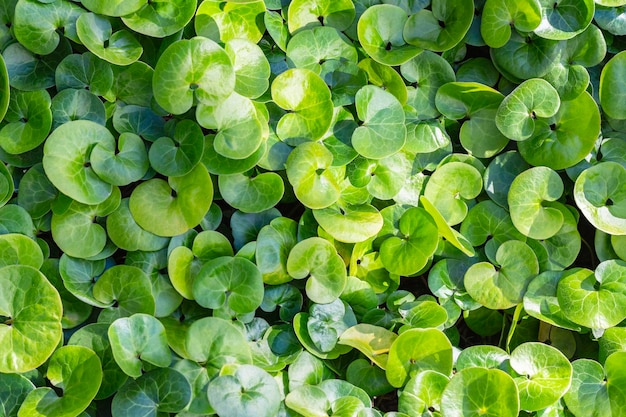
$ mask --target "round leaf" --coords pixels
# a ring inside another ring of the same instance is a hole
[[[357,92],[355,98],[358,117],[363,123],[352,134],[352,145],[357,152],[366,158],[379,159],[389,156],[397,152],[404,146],[406,138],[406,128],[404,124],[404,112],[400,103],[392,94],[383,90],[379,87],[369,85],[362,88]]]
[[[78,19],[76,23],[76,30],[79,38],[84,45],[95,55],[115,65],[128,65],[138,60],[143,53],[143,49],[141,45],[131,33],[125,30],[121,30],[113,33],[111,23],[107,18],[91,13],[84,13]]]
[[[62,314],[62,304],[58,293],[41,272],[31,266],[19,265],[11,265],[0,268],[0,285],[2,297],[0,299],[0,315],[3,316],[0,325],[0,344],[5,347],[0,352],[0,372],[7,373],[20,373],[29,371],[36,368],[45,362],[55,350],[62,336],[61,322]]]
[[[555,206],[553,202],[560,198],[563,192],[563,182],[557,173],[548,167],[535,167],[523,172],[515,178],[511,185],[509,192],[508,203],[513,223],[518,230],[526,236],[535,239],[547,239],[555,235],[561,228],[564,221],[563,214]]]
[[[452,370],[452,346],[444,333],[436,329],[411,329],[402,333],[393,343],[390,348],[386,371],[388,381],[395,387],[403,387],[408,380],[422,371],[430,370],[438,372],[444,375],[449,375]]]
[[[98,204],[103,202],[111,195],[112,185],[98,177],[91,166],[90,155],[94,146],[99,145],[113,153],[115,148],[115,141],[111,133],[103,126],[90,121],[82,120],[68,122],[54,130],[45,142],[44,149],[43,164],[45,172],[52,183],[63,193],[83,204]]]
[[[454,375],[444,390],[441,402],[442,406],[441,413],[447,417],[475,417],[483,415],[505,417],[513,417],[518,416],[520,405],[518,393],[515,383],[509,375],[498,369],[489,369],[478,367],[470,367],[462,370]]]
[[[242,2],[238,1],[232,1],[206,0],[201,2],[196,12],[194,22],[194,27],[197,35],[206,37],[218,42],[226,43],[236,39],[244,39],[253,43],[258,43],[262,36],[265,28],[262,22],[262,16],[265,11],[265,6],[263,0],[255,0]]]
[[[167,182],[160,179],[152,179],[138,185],[132,192],[129,202],[130,211],[138,225],[144,229],[159,236],[175,236],[183,233],[199,224],[211,206],[213,195],[213,187],[210,177],[204,165],[198,164],[188,174],[176,177],[169,177]],[[162,219],[169,219],[163,223]]]
[[[81,346],[63,346],[54,352],[47,366],[46,377],[52,385],[62,390],[62,395],[58,397],[52,388],[46,387],[38,388],[30,392],[18,412],[18,417],[62,417],[81,414],[89,405],[99,390],[103,375],[99,358],[91,349]]]
[[[542,15],[541,5],[538,0],[530,0],[516,1],[506,0],[502,2],[495,0],[487,0],[483,8],[480,30],[483,39],[487,45],[493,48],[498,48],[505,45],[511,35],[512,26],[517,30],[521,32],[528,32],[532,31],[540,24]]]
[[[8,110],[4,119],[5,123],[0,130],[0,147],[9,154],[19,154],[32,150],[41,144],[47,137],[52,124],[51,99],[47,91],[43,90],[24,92],[13,90],[11,94]]]
[[[195,0],[157,0],[147,2],[138,10],[121,18],[124,24],[134,31],[152,37],[161,38],[172,35],[185,27],[190,21],[193,18],[197,4]]]
[[[584,31],[591,22],[595,9],[594,0],[563,0],[554,2],[550,0],[539,0],[542,8],[542,19],[540,25],[533,30],[536,34],[544,38],[558,40],[569,39]]]
[[[207,38],[196,37],[191,39],[185,39],[172,43],[163,53],[157,63],[152,81],[155,98],[159,105],[168,111],[175,114],[182,114],[191,108],[194,103],[194,99],[209,105],[216,105],[231,94],[235,86],[235,76],[230,58],[226,52],[215,42]],[[152,2],[157,5],[162,2]]]
[[[356,13],[354,3],[348,0],[294,0],[289,4],[288,15],[288,23],[289,31],[293,33],[303,28],[314,27],[321,24],[335,28],[341,32],[349,28],[353,22]]]

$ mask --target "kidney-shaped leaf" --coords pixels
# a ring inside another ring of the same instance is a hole
[[[203,164],[197,164],[188,174],[176,177],[169,177],[167,182],[161,179],[152,179],[138,185],[131,194],[129,204],[130,210],[137,224],[144,229],[159,236],[173,236],[181,234],[200,224],[211,205],[213,197],[213,187],[210,176]],[[167,222],[161,221],[168,218]]]
[[[542,15],[541,5],[538,0],[487,0],[483,8],[480,30],[483,39],[487,45],[493,48],[499,48],[505,45],[511,35],[512,27],[521,32],[529,32],[533,30],[540,24]]]
[[[296,144],[305,140],[317,140],[326,133],[332,121],[333,107],[330,90],[322,78],[311,70],[295,68],[282,73],[274,79],[271,88],[272,99],[280,107],[288,111],[279,121],[276,127],[276,132],[279,138],[284,141],[292,141]]]
[[[259,42],[265,29],[262,18],[265,11],[265,6],[262,0],[236,1],[208,0],[201,2],[196,12],[194,20],[194,27],[197,35],[206,37],[218,42],[226,43],[234,39],[250,41],[255,44]]]
[[[0,268],[9,265],[27,265],[37,269],[41,268],[44,261],[44,257],[42,251],[36,241],[25,235],[17,233],[8,233],[6,234],[0,234]]]
[[[111,404],[111,413],[113,417],[134,417],[138,416],[155,417],[163,413],[177,413],[183,410],[191,400],[192,387],[186,378],[179,372],[171,368],[161,368],[145,373],[135,380],[131,380],[118,390]]]
[[[452,347],[449,340],[444,333],[436,329],[411,329],[404,332],[395,340],[391,346],[387,363],[386,374],[388,380],[391,385],[398,388],[404,386],[407,381],[422,371],[429,370],[435,371],[447,376],[452,372]]]
[[[293,33],[300,29],[320,25],[329,26],[341,31],[348,29],[353,22],[356,13],[354,3],[349,0],[294,0],[290,2],[288,12],[288,23],[289,31]]]
[[[539,240],[551,238],[561,229],[564,220],[561,211],[555,207],[558,203],[553,202],[562,196],[564,187],[562,180],[555,171],[547,167],[536,167],[525,171],[516,177],[513,181],[509,190],[508,201],[512,222],[519,231],[530,238]]]
[[[404,38],[408,44],[414,45],[422,49],[439,52],[451,49],[464,38],[470,27],[474,16],[470,12],[474,7],[474,0],[432,0],[430,9],[423,9],[411,15],[406,22],[403,31]]]
[[[585,170],[577,177],[574,189],[574,198],[579,208],[590,223],[603,232],[618,235],[626,235],[626,187],[626,168],[616,162],[606,161]]]
[[[9,106],[4,119],[5,122],[0,130],[0,147],[6,152],[12,154],[19,154],[32,150],[41,144],[45,139],[50,131],[52,124],[51,99],[46,90],[26,91],[12,90],[10,94],[10,99]]]
[[[472,265],[467,271],[464,278],[465,286],[470,295],[484,306],[494,310],[510,308],[521,302],[529,282],[539,273],[539,267],[537,258],[532,249],[526,243],[516,240],[511,240],[503,243],[497,250],[496,255],[497,268],[489,262],[483,262]]]
[[[614,326],[626,318],[626,262],[614,260],[610,260],[600,263],[594,272],[583,268],[573,269],[564,274],[557,288],[557,298],[563,312],[568,319],[580,325],[594,329],[606,329]]]
[[[560,40],[572,38],[586,29],[593,18],[595,9],[594,0],[562,0],[558,1],[548,0],[539,0],[542,8],[542,18],[539,26],[534,29],[534,32],[541,37],[548,39]]]
[[[366,9],[359,19],[357,27],[358,33],[358,38],[363,48],[371,58],[380,63],[386,65],[400,65],[419,54],[423,50],[415,46],[410,45],[406,42],[403,35],[403,31],[408,18],[407,14],[401,7],[390,4],[376,4]]]
[[[211,381],[208,388],[208,397],[211,404],[220,417],[235,417],[244,416],[275,417],[278,413],[281,400],[279,386],[271,375],[262,369],[252,365],[242,365],[237,367],[233,374],[222,375]]]
[[[435,251],[439,238],[439,230],[431,215],[421,207],[412,207],[403,213],[399,220],[397,234],[384,240],[380,248],[380,259],[389,272],[400,275],[411,275],[420,271],[426,264]]]
[[[339,198],[341,192],[339,181],[336,177],[335,172],[331,167],[333,159],[332,153],[320,143],[316,142],[312,142],[299,145],[292,151],[287,159],[286,170],[288,179],[299,201],[306,206],[313,209],[323,209],[335,203]]]
[[[112,185],[99,177],[91,166],[90,155],[93,148],[98,145],[111,152],[115,151],[115,140],[107,128],[92,121],[81,120],[66,123],[54,130],[46,141],[44,146],[43,167],[50,181],[62,192],[75,200],[84,204],[99,204],[106,200],[112,192]]]
[[[18,410],[29,392],[35,389],[34,385],[30,380],[23,376],[18,374],[0,374],[0,412],[3,417],[16,417]]]
[[[535,121],[537,118],[544,119],[554,116],[559,109],[560,103],[560,99],[558,93],[555,88],[546,81],[538,78],[535,78],[525,81],[521,84],[503,100],[498,109],[496,116],[496,124],[498,128],[504,135],[513,140],[522,141],[527,139],[533,136],[538,128]]]
[[[432,412],[441,408],[441,397],[445,388],[449,381],[447,376],[435,371],[430,370],[426,370],[416,374],[413,378],[411,378],[400,394],[398,400],[398,411],[405,412],[409,415],[424,415],[424,413]]]
[[[379,232],[383,225],[383,219],[378,210],[374,207],[368,204],[361,205],[334,205],[324,209],[317,210],[313,210],[313,214],[316,220],[323,229],[330,235],[337,240],[341,242],[355,243],[364,241],[374,236]]]
[[[164,326],[155,318],[147,314],[138,313],[131,316],[117,319],[109,326],[108,332],[112,353],[119,367],[128,375],[134,378],[142,376],[142,367],[144,362],[159,367],[167,367],[171,361],[171,353],[167,343],[167,339]]]
[[[126,30],[120,30],[114,33],[112,27],[111,22],[105,17],[91,13],[84,13],[78,19],[76,23],[76,30],[79,38],[84,45],[95,55],[115,65],[129,65],[139,59],[143,52],[143,48],[132,33]]]
[[[547,407],[553,404],[561,398],[569,388],[572,378],[572,366],[563,353],[554,347],[539,342],[528,342],[518,346],[510,355],[510,367],[520,375],[514,379],[517,385],[520,396],[520,408],[529,411],[536,411]]]
[[[320,74],[321,65],[326,61],[331,60],[346,61],[357,63],[358,58],[356,49],[345,35],[331,27],[322,26],[299,32],[292,37],[287,46],[287,61],[295,67],[308,69]]]
[[[135,12],[121,17],[124,24],[134,31],[151,37],[162,38],[174,34],[184,28],[194,16],[197,4],[195,0],[158,0],[154,1],[147,1],[140,9]]]
[[[42,387],[30,392],[18,412],[18,417],[62,417],[77,416],[87,408],[97,393],[101,384],[103,376],[100,359],[91,349],[81,346],[63,346],[54,352],[48,364],[46,375],[51,384],[62,391],[60,397],[51,387]]]
[[[4,347],[0,352],[0,372],[7,373],[20,373],[29,371],[36,368],[45,362],[54,351],[62,337],[61,321],[62,315],[62,304],[59,294],[42,273],[30,266],[18,265],[10,265],[0,268],[0,344]]]
[[[621,82],[624,72],[626,72],[626,50],[617,54],[609,60],[603,68],[601,73],[599,95],[603,111],[612,118],[619,119],[626,119],[626,107],[624,103],[623,97],[626,97],[626,86]]]
[[[287,272],[296,279],[308,278],[306,285],[307,296],[314,302],[321,304],[330,303],[339,297],[345,287],[347,278],[346,269],[342,259],[337,253],[335,247],[327,240],[317,237],[312,237],[298,243],[292,248],[287,261]]]
[[[352,145],[357,152],[366,158],[375,159],[381,159],[396,153],[404,146],[406,138],[406,132],[404,112],[402,106],[395,96],[379,87],[369,85],[360,89],[356,94],[355,98],[358,117],[363,123],[352,133]]]
[[[247,213],[258,213],[269,209],[273,207],[280,201],[283,196],[284,190],[284,184],[282,179],[276,172],[264,172],[257,175],[236,174],[228,175],[220,175],[218,179],[218,184],[221,197],[233,207]]]
[[[191,39],[185,39],[174,42],[162,54],[155,67],[153,81],[154,99],[166,110],[174,114],[182,114],[191,108],[194,103],[194,98],[203,103],[211,105],[216,105],[232,93],[235,86],[235,75],[230,58],[224,49],[215,42],[207,38],[196,37]]]
[[[462,370],[454,375],[444,390],[441,401],[441,410],[443,415],[447,417],[470,417],[483,415],[503,417],[517,417],[520,409],[520,403],[517,389],[514,381],[507,373],[498,369],[488,369],[480,367],[471,367]]]
[[[208,261],[200,270],[193,284],[193,294],[196,301],[203,307],[214,309],[219,309],[227,305],[233,311],[240,314],[245,314],[253,312],[260,306],[263,300],[263,278],[255,264],[240,256],[232,257],[225,256]]]

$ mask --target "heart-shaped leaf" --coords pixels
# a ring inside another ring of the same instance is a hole
[[[502,370],[496,369],[488,369],[480,367],[472,367],[461,370],[453,376],[443,392],[441,402],[441,412],[447,417],[462,417],[480,415],[496,415],[502,417],[514,417],[518,415],[520,408],[520,401],[516,385],[512,378]]]
[[[158,0],[147,2],[138,10],[121,18],[124,24],[134,31],[152,37],[161,38],[172,35],[185,27],[193,17],[196,9],[197,3],[193,0],[185,0],[163,1]]]
[[[313,301],[320,304],[329,303],[338,298],[346,284],[346,271],[344,263],[332,244],[326,240],[318,237],[313,237],[299,242],[291,249],[287,262],[287,270],[290,276],[296,279],[308,278],[306,285],[306,294]]]
[[[62,336],[61,328],[62,308],[61,300],[57,291],[47,280],[43,274],[31,266],[19,265],[11,265],[0,268],[0,284],[3,296],[0,300],[0,313],[3,317],[0,326],[0,344],[7,347],[0,352],[0,371],[4,373],[20,373],[29,371],[36,368],[45,362],[55,350]]]
[[[76,28],[77,34],[82,43],[95,55],[113,64],[122,66],[131,64],[139,59],[143,52],[143,48],[139,42],[131,32],[124,30],[113,32],[111,22],[105,17],[92,13],[85,13],[80,16],[76,22]]]
[[[626,176],[626,168],[615,162],[607,161],[598,164],[586,170],[577,178],[574,189],[574,197],[578,206],[589,222],[599,229],[609,234],[626,235],[626,191],[623,186]]]
[[[51,100],[48,92],[44,90],[40,90],[24,92],[16,90],[12,90],[8,109],[4,118],[4,122],[0,131],[0,147],[9,154],[19,154],[32,150],[41,144],[47,137],[52,124]]]
[[[353,22],[356,13],[354,3],[348,0],[314,0],[294,0],[289,4],[288,13],[288,23],[289,31],[292,33],[304,28],[315,27],[320,24],[326,26],[333,27],[340,31],[348,29]]]
[[[452,346],[444,333],[436,329],[411,329],[402,333],[393,343],[390,348],[386,371],[388,381],[395,387],[402,387],[409,379],[414,377],[420,372],[428,370],[435,371],[447,376],[452,372]]]
[[[584,31],[591,22],[595,9],[594,0],[563,0],[554,2],[550,0],[538,0],[542,7],[541,22],[534,30],[536,34],[544,38],[558,40],[569,39]]]
[[[542,12],[541,5],[538,0],[530,0],[516,1],[506,0],[502,2],[495,0],[487,0],[483,8],[480,30],[482,37],[487,45],[493,48],[503,47],[511,36],[512,26],[517,30],[521,32],[528,32],[532,31],[539,26],[542,16]]]
[[[99,358],[91,349],[81,346],[63,346],[55,351],[48,364],[46,376],[52,385],[62,390],[62,395],[58,396],[52,388],[48,387],[37,388],[29,393],[19,409],[18,417],[34,416],[59,417],[71,415],[79,415],[87,408],[99,390],[103,375]]]
[[[197,35],[206,37],[218,42],[226,43],[234,39],[244,39],[256,44],[261,38],[265,29],[262,19],[262,16],[265,11],[264,1],[258,0],[241,2],[213,0],[209,0],[201,2],[195,14],[194,27]]]
[[[215,105],[219,103],[231,94],[235,86],[235,76],[230,58],[226,52],[215,42],[207,38],[197,37],[190,39],[185,39],[172,43],[163,53],[157,63],[152,81],[154,97],[159,104],[168,111],[175,114],[182,114],[191,108],[194,103],[194,99],[209,105]],[[187,0],[181,0],[187,3],[191,3]],[[161,2],[153,2],[157,5]],[[216,84],[215,80],[220,80]]]

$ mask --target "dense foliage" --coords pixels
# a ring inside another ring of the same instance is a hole
[[[0,0],[0,238],[0,417],[150,416],[313,417],[626,416],[626,51],[626,0],[136,0]]]

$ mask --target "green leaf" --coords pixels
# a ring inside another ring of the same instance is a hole
[[[78,329],[70,338],[67,343],[69,345],[77,345],[86,347],[94,351],[100,360],[102,367],[102,383],[94,399],[103,399],[112,396],[126,381],[128,377],[119,367],[114,359],[107,332],[109,328],[109,324],[92,323]]]
[[[225,49],[232,62],[236,77],[234,91],[246,97],[253,99],[260,97],[269,88],[270,65],[261,48],[251,41],[239,38],[228,41],[225,45]],[[236,4],[230,2],[226,5]],[[201,4],[211,3],[206,1]]]
[[[93,292],[94,298],[107,305],[107,308],[100,313],[99,322],[112,322],[120,317],[127,317],[137,313],[154,314],[155,308],[155,302],[152,293],[152,287],[149,279],[145,272],[135,266],[123,265],[116,265],[104,271],[93,287]]]
[[[387,364],[389,349],[398,336],[396,334],[382,327],[364,323],[360,323],[343,332],[340,336],[338,343],[350,346],[357,349],[367,356],[374,363],[384,370]]]
[[[193,294],[198,304],[206,308],[217,309],[227,306],[236,313],[243,314],[254,312],[261,304],[263,299],[263,278],[256,265],[244,258],[237,256],[235,257],[219,257],[204,264],[193,282]]]
[[[172,35],[185,27],[190,21],[193,18],[197,4],[195,0],[176,0],[172,1],[156,0],[147,2],[138,10],[121,18],[124,24],[134,31],[152,37],[161,38]]]
[[[4,118],[4,122],[0,131],[0,146],[6,152],[12,154],[20,154],[34,149],[40,145],[47,137],[52,124],[51,99],[47,91],[42,90],[23,92],[14,89],[11,94],[8,110]]]
[[[556,348],[542,343],[534,342],[528,342],[519,346],[511,353],[510,360],[511,367],[519,376],[514,378],[518,388],[520,397],[520,408],[529,411],[536,411],[547,407],[553,404],[566,393],[570,386],[572,378],[572,367],[567,358]]]
[[[139,59],[143,52],[143,48],[139,42],[131,32],[124,30],[120,30],[113,33],[112,26],[110,20],[105,17],[90,13],[84,13],[78,19],[76,23],[76,30],[79,38],[84,45],[95,55],[115,65],[119,65],[123,66],[131,64]]]
[[[622,306],[626,304],[626,298],[623,288],[626,283],[626,265],[623,261],[609,260],[599,264],[595,272],[582,268],[576,268],[566,272],[557,287],[557,298],[563,312],[568,319],[580,325],[594,329],[607,329],[616,325],[626,318]]]
[[[146,0],[129,0],[131,1],[123,0],[105,1],[99,0],[85,0],[81,2],[84,7],[95,13],[115,17],[124,16],[135,12],[145,5]]]
[[[148,153],[148,158],[152,167],[159,173],[163,175],[176,177],[188,174],[200,161],[204,145],[204,138],[202,130],[198,124],[191,120],[184,120],[175,124],[175,130],[168,136],[164,136],[156,140],[152,145]]]
[[[376,4],[367,8],[358,21],[357,29],[358,31],[358,39],[366,53],[373,59],[378,62],[385,65],[399,65],[404,63],[419,54],[423,50],[415,46],[410,45],[406,42],[403,36],[403,31],[408,18],[407,13],[400,7],[390,4]]]
[[[0,234],[0,268],[9,265],[23,265],[30,266],[36,269],[40,269],[44,261],[44,256],[36,241],[24,235],[15,233]]]
[[[518,230],[526,236],[535,239],[547,239],[555,235],[562,227],[564,218],[555,201],[561,197],[564,188],[562,180],[556,172],[546,167],[536,167],[525,171],[517,176],[510,186],[508,203],[513,223]]]
[[[117,319],[108,327],[108,335],[114,360],[126,374],[134,378],[140,377],[145,363],[161,368],[169,366],[171,361],[171,353],[167,344],[167,339],[164,326],[153,316],[139,313],[131,316]]]
[[[618,119],[626,119],[626,109],[623,105],[622,97],[626,94],[626,90],[620,82],[621,76],[626,70],[626,53],[618,53],[607,62],[602,71],[600,81],[600,87],[599,91],[600,99],[600,103],[604,112],[611,117]]]
[[[570,389],[566,392],[563,398],[567,406],[574,415],[581,415],[587,412],[587,410],[593,409],[596,416],[607,417],[613,415],[607,387],[607,383],[604,370],[598,362],[588,359],[578,359],[572,363],[573,373],[572,381]]]
[[[265,371],[253,365],[242,365],[237,367],[233,374],[222,375],[211,381],[208,388],[208,395],[211,405],[221,417],[236,417],[244,415],[255,415],[263,417],[273,417],[277,415],[281,400],[278,385],[271,375]]]
[[[335,239],[342,242],[354,243],[364,241],[374,236],[379,232],[383,225],[383,219],[378,210],[374,207],[368,204],[361,205],[333,205],[327,208],[312,211],[317,223],[323,228]]]
[[[483,178],[485,191],[490,198],[501,207],[508,208],[508,194],[512,183],[515,178],[529,167],[529,166],[517,151],[508,151],[498,155],[490,162],[485,171]]]
[[[111,405],[111,413],[113,417],[150,416],[155,417],[161,413],[179,413],[190,403],[192,387],[185,377],[179,372],[171,368],[160,368],[146,373],[135,380],[131,380],[120,389],[113,398]]]
[[[396,235],[386,238],[380,246],[380,259],[387,270],[392,273],[400,275],[411,275],[417,273],[423,268],[434,253],[438,243],[438,229],[436,223],[426,210],[418,207],[408,208],[400,218]]]
[[[395,387],[402,387],[409,379],[414,377],[421,372],[429,370],[438,372],[447,376],[452,372],[452,346],[444,333],[436,329],[411,329],[402,333],[393,343],[390,348],[386,371],[388,381]]]
[[[219,103],[231,94],[235,87],[235,75],[231,61],[226,51],[213,41],[207,38],[196,37],[191,39],[185,39],[174,42],[164,51],[157,63],[152,81],[154,96],[158,104],[168,111],[175,114],[182,114],[191,108],[195,100],[208,105],[215,105]],[[157,5],[163,2],[152,2]],[[218,84],[214,80],[219,80]]]
[[[541,77],[549,71],[557,61],[561,48],[558,41],[542,38],[532,34],[523,35],[514,30],[509,40],[503,47],[491,50],[492,64],[502,73],[506,74],[506,78],[518,83],[532,78]]]
[[[60,91],[67,88],[80,89],[88,87],[91,92],[97,95],[104,95],[109,91],[113,83],[113,71],[109,63],[100,59],[90,52],[86,52],[82,54],[72,54],[67,56],[57,65],[55,73],[55,80],[57,88]]]
[[[611,234],[626,235],[626,191],[623,186],[626,176],[626,168],[615,162],[607,161],[598,164],[582,172],[576,180],[574,188],[574,197],[578,206],[588,221],[601,231]]]
[[[504,417],[514,417],[518,415],[520,408],[520,401],[515,383],[509,375],[498,369],[487,369],[479,367],[472,367],[461,370],[454,375],[444,390],[441,401],[442,414],[448,417],[465,417],[485,415]]]
[[[465,274],[464,280],[467,291],[469,295],[484,306],[494,310],[510,308],[521,302],[529,282],[539,273],[539,267],[537,259],[531,248],[523,242],[515,240],[505,242],[497,249],[496,256],[497,267],[487,262],[482,262],[472,265]]]
[[[265,211],[273,207],[280,201],[283,196],[284,190],[284,184],[282,179],[277,173],[271,172],[266,172],[255,175],[238,174],[226,175],[220,175],[218,179],[218,184],[221,196],[231,206],[244,212],[252,213]]]
[[[584,92],[575,99],[561,102],[561,106],[556,114],[543,124],[542,129],[536,129],[534,135],[529,139],[519,143],[519,151],[526,161],[535,166],[544,165],[556,170],[568,168],[583,160],[592,150],[599,135],[600,117],[598,106],[589,93]]]
[[[314,302],[322,304],[331,302],[338,298],[346,284],[346,270],[343,261],[331,243],[324,239],[316,237],[312,237],[299,242],[291,249],[287,262],[287,270],[290,276],[296,279],[308,278],[306,284],[306,295]]]
[[[438,52],[449,50],[459,43],[465,36],[469,29],[473,19],[472,14],[467,12],[474,7],[473,0],[432,0],[430,10],[423,9],[411,15],[405,23],[403,31],[404,38],[408,44],[414,45],[422,49]]]
[[[456,361],[456,369],[459,371],[467,368],[478,367],[493,369],[505,369],[506,363],[509,359],[509,355],[502,349],[498,347],[489,345],[473,345],[462,350]]]
[[[187,332],[185,338],[186,349],[190,359],[203,364],[207,369],[209,377],[216,376],[225,364],[234,363],[242,365],[252,363],[252,357],[250,348],[243,333],[236,327],[228,321],[215,317],[206,317],[198,320],[192,323]]]
[[[404,146],[406,138],[406,128],[404,124],[404,112],[400,103],[391,93],[387,92],[376,86],[365,86],[358,91],[355,98],[358,117],[362,121],[362,125],[355,130],[352,136],[352,145],[357,152],[366,158],[381,159],[396,153]]]
[[[559,109],[561,102],[557,91],[547,81],[538,78],[525,81],[521,84],[503,100],[498,109],[496,116],[496,124],[498,128],[504,135],[513,140],[522,141],[532,137],[546,128],[540,122],[555,115]]]
[[[96,95],[89,91],[82,89],[77,89],[67,88],[54,96],[51,105],[53,128],[57,127],[72,120],[89,120],[102,125],[106,124],[106,110],[101,100]]]
[[[3,416],[12,417],[17,416],[18,410],[30,391],[35,389],[34,384],[24,376],[17,374],[0,374],[0,396],[0,413],[1,411]]]
[[[45,362],[53,353],[62,337],[61,327],[62,309],[61,300],[56,290],[47,280],[43,274],[33,267],[24,265],[11,265],[0,268],[0,287],[3,295],[0,299],[0,314],[3,318],[0,328],[0,345],[7,347],[0,352],[0,372],[7,373],[17,373],[26,372],[36,368]]]
[[[482,177],[479,171],[471,165],[461,162],[454,161],[441,165],[431,176],[424,191],[424,195],[439,212],[450,226],[460,223],[465,217],[468,211],[468,203],[473,202],[473,199],[479,195],[482,190]]]
[[[559,271],[545,271],[535,277],[529,284],[526,292],[524,296],[524,310],[530,315],[547,323],[563,328],[570,329],[580,332],[581,327],[566,318],[559,304],[557,296],[557,291],[558,285],[564,274]]]
[[[569,39],[584,31],[591,22],[595,9],[594,0],[563,0],[555,2],[548,0],[538,0],[542,8],[542,16],[541,23],[533,30],[536,34],[544,38],[558,40]]]
[[[81,346],[63,346],[54,352],[48,364],[46,377],[54,387],[63,390],[60,397],[51,387],[41,387],[30,392],[19,409],[18,417],[36,416],[56,417],[77,416],[87,408],[99,390],[103,375],[99,358],[91,349]]]
[[[307,28],[316,27],[320,25],[332,27],[340,31],[343,31],[349,28],[355,19],[355,5],[350,0],[314,0],[294,0],[289,3],[288,14],[288,26],[291,33]]]
[[[95,172],[100,178],[113,185],[124,186],[141,179],[147,172],[149,168],[148,154],[144,143],[139,136],[133,133],[125,132],[119,136],[117,146],[114,150],[97,143],[93,148],[90,155],[90,162]]]
[[[107,238],[105,228],[96,221],[98,217],[104,217],[116,210],[120,202],[121,197],[119,189],[116,187],[109,197],[101,203],[96,205],[86,205],[70,199],[69,207],[60,214],[52,213],[51,230],[56,243],[67,255],[79,258],[87,258],[98,255],[106,246]]]
[[[263,23],[262,16],[265,11],[265,6],[262,0],[255,0],[242,2],[232,1],[207,0],[201,2],[195,14],[194,27],[197,35],[206,37],[218,42],[227,43],[237,38],[246,40],[256,44],[261,38],[265,28]]]
[[[293,36],[287,45],[287,59],[290,66],[311,70],[319,74],[323,63],[329,60],[348,61],[356,64],[358,59],[356,49],[345,35],[331,27],[326,26],[322,26],[300,31]]]
[[[531,0],[515,1],[507,0],[503,1],[493,0],[487,0],[483,8],[480,30],[483,39],[487,45],[493,48],[503,47],[511,36],[512,26],[517,30],[521,32],[528,32],[532,31],[539,26],[542,16],[542,12],[541,5],[538,0]]]
[[[138,225],[144,229],[159,236],[173,236],[181,234],[200,223],[211,206],[213,194],[213,187],[210,176],[203,164],[197,164],[189,173],[182,176],[169,177],[167,182],[161,179],[151,179],[138,185],[132,192],[129,202],[130,211]],[[159,221],[165,218],[169,219],[166,223]]]
[[[44,149],[43,166],[50,181],[63,193],[83,204],[98,204],[103,202],[111,195],[112,186],[98,177],[91,166],[90,161],[91,151],[96,144],[114,153],[115,141],[111,133],[103,126],[90,121],[82,120],[68,122],[54,130],[45,142]]]
[[[17,40],[29,50],[36,54],[45,55],[52,53],[59,44],[62,38],[57,29],[62,27],[64,36],[74,41],[79,42],[76,32],[76,21],[84,11],[80,6],[70,2],[61,1],[41,2],[33,0],[19,0],[15,6],[14,27],[13,31]]]
[[[285,283],[291,281],[292,277],[287,273],[287,261],[290,251],[297,242],[297,225],[295,221],[285,217],[280,217],[272,220],[268,225],[261,228],[256,239],[256,249],[255,258],[258,269],[262,274],[264,283],[271,285],[275,285]],[[271,287],[266,288],[264,302],[267,295],[267,291],[271,290]]]
[[[445,388],[449,381],[447,376],[432,370],[426,370],[416,374],[407,384],[400,395],[398,401],[398,411],[404,412],[408,415],[422,415],[426,413],[441,409],[441,397]]]
[[[303,141],[312,141],[321,138],[328,129],[332,120],[333,108],[330,90],[322,78],[311,70],[296,68],[285,71],[278,76],[272,81],[271,89],[272,98],[279,107],[288,111],[279,121],[276,127],[276,133],[281,140],[290,143],[297,144]]]
[[[293,188],[296,196],[302,204],[313,209],[322,209],[328,207],[337,201],[340,195],[340,188],[336,173],[331,167],[333,157],[332,153],[321,144],[313,142],[308,142],[297,146],[290,154],[287,160],[286,169],[288,179]]]

